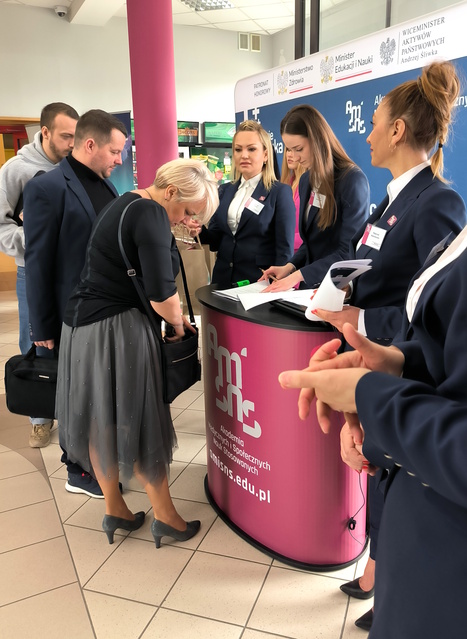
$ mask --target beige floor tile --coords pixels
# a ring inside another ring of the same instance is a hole
[[[19,339],[17,330],[13,330],[7,329],[3,326],[0,328],[3,329],[0,335],[0,344],[15,344],[17,349],[16,354],[20,353],[19,352]]]
[[[67,519],[67,524],[78,526],[95,530],[102,531],[102,522],[105,512],[105,503],[104,499],[88,498],[81,508]],[[146,494],[134,491],[126,491],[124,497],[129,509],[133,512],[143,511],[147,512],[150,508],[150,504]],[[125,535],[129,533],[121,531]]]
[[[114,639],[117,637],[127,639],[139,639],[141,634],[156,612],[157,608],[148,605],[122,599],[98,593],[88,591],[84,593],[85,597],[93,623],[97,639]],[[165,639],[169,639],[167,635]]]
[[[51,492],[50,485],[41,473],[39,471],[1,480],[0,481],[0,512],[1,512],[28,505],[45,501],[51,499]]]
[[[175,506],[180,515],[187,521],[195,520],[197,519],[201,521],[201,527],[199,533],[192,538],[184,542],[178,542],[169,537],[162,537],[161,545],[173,545],[193,550],[197,549],[204,537],[208,532],[217,516],[210,505],[202,503],[185,500],[173,499]],[[154,517],[152,509],[148,514],[142,527],[137,531],[131,534],[132,537],[146,540],[154,543],[154,539],[151,532],[150,527]]]
[[[258,550],[244,540],[227,526],[220,518],[217,518],[213,525],[205,537],[199,548],[202,551],[265,564],[269,566],[272,562],[271,558]]]
[[[310,574],[310,573],[332,577],[340,580],[337,585],[339,585],[343,582],[352,580],[355,577],[356,563],[353,564],[344,568],[323,571],[310,569],[300,569],[295,566],[284,563],[274,558],[273,565],[275,567],[293,570],[298,570]]]
[[[48,475],[51,476],[65,465],[61,462],[61,457],[62,451],[59,445],[54,443],[50,443],[49,445],[45,447],[40,449],[41,456]]]
[[[242,639],[292,639],[284,635],[264,633],[262,632],[249,629],[246,629],[243,635],[242,634]],[[329,639],[323,636],[323,639]],[[332,639],[338,639],[333,637]],[[364,638],[359,638],[362,639]]]
[[[202,395],[202,392],[189,389],[180,395],[172,402],[171,406],[180,409],[184,409],[188,407],[197,399]]]
[[[119,546],[107,561],[88,583],[86,589],[152,605],[159,606],[193,555],[193,552],[184,548],[164,546],[156,550],[154,544],[137,539],[127,538]]]
[[[34,472],[37,470],[35,466],[16,451],[9,451],[0,454],[0,479],[18,476],[27,473]]]
[[[172,420],[173,420],[179,415],[183,412],[184,409],[180,408],[176,408],[171,405],[170,409]]]
[[[57,444],[59,445],[59,437],[58,426],[57,421],[54,421],[54,425],[51,431],[50,435],[51,435],[50,439],[50,443]]]
[[[86,495],[69,493],[65,488],[65,482],[63,479],[49,478],[50,485],[51,485],[53,494],[59,513],[60,518],[62,522],[65,522],[87,502],[91,498]]]
[[[0,609],[0,623],[2,639],[64,639],[95,639],[95,637],[81,592],[77,584],[72,584],[27,599],[10,605]]]
[[[342,639],[364,639],[368,636],[366,632],[360,629],[355,626],[355,621],[364,614],[369,611],[373,604],[373,599],[361,601],[355,599],[349,598],[349,604]]]
[[[66,536],[81,585],[85,585],[95,574],[102,566],[111,554],[115,552],[119,545],[125,537],[116,533],[114,537],[114,544],[109,544],[106,536],[103,531],[96,531],[74,526],[66,525],[64,527]]]
[[[174,426],[177,433],[185,432],[188,433],[192,433],[205,436],[206,432],[205,419],[204,412],[197,410],[192,410],[191,408],[185,410],[174,419]]]
[[[178,449],[174,451],[174,460],[190,463],[195,457],[205,445],[206,439],[204,435],[179,432],[181,433],[177,433]]]
[[[53,538],[58,536],[63,535],[62,525],[59,518],[56,506],[50,495],[49,501],[42,502],[37,504],[30,505],[0,513],[0,548],[1,552],[6,552]]]
[[[78,581],[72,562],[68,547],[64,537],[54,539],[15,550],[0,555],[0,606],[25,598]]]
[[[338,639],[344,621],[347,605],[346,599],[336,587],[336,580],[328,577],[296,571],[273,567],[270,571],[252,614],[248,622],[248,627],[267,632],[281,634],[299,639],[319,639],[326,637]]]
[[[188,465],[187,463],[174,461],[170,466],[169,477],[169,486],[171,486],[174,482],[187,467]]]
[[[268,570],[268,566],[199,552],[192,559],[168,596],[164,603],[165,607],[229,623],[244,625],[259,593]]]
[[[140,639],[167,639],[174,637],[176,631],[176,639],[237,639],[241,636],[242,628],[228,624],[177,612],[161,608],[157,613]]]
[[[206,467],[207,463],[207,455],[206,444],[194,458],[193,457],[192,463],[202,465]]]
[[[3,357],[11,357],[19,354],[19,346],[14,344],[8,343],[4,344],[0,343],[0,356]]]
[[[208,502],[204,489],[204,479],[206,475],[206,467],[200,465],[190,464],[185,469],[173,483],[171,483],[170,489],[172,497],[192,500],[206,503]]]
[[[201,411],[203,412],[203,417],[204,415],[205,408],[204,397],[204,393],[200,396],[194,401],[190,404],[190,410]]]

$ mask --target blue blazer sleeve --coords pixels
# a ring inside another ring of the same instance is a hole
[[[293,257],[292,262],[300,269],[307,287],[312,287],[320,283],[333,263],[348,258],[350,249],[350,242],[356,231],[368,216],[369,210],[369,187],[367,178],[359,168],[355,168],[341,175],[336,176],[334,193],[337,209],[337,219],[331,227],[322,231],[318,228],[316,219],[318,210],[313,211],[314,207],[310,209],[310,215],[314,215],[312,222],[307,225],[308,231],[301,236],[304,242]],[[303,200],[304,212],[309,196]],[[306,252],[306,265],[301,264]],[[301,235],[304,228],[301,223]]]
[[[465,225],[467,221],[465,205],[461,197],[447,185],[433,177],[430,166],[415,177],[405,188],[387,210],[378,224],[387,231],[380,251],[362,246],[356,253],[357,258],[372,258],[372,270],[364,274],[356,281],[351,304],[365,309],[364,319],[367,336],[374,341],[389,343],[401,327],[405,296],[412,278],[423,265],[433,247],[451,233],[457,235]],[[353,244],[360,239],[363,230],[352,239]],[[390,227],[386,220],[396,218],[396,222]]]
[[[408,348],[401,344],[407,360],[403,379],[380,373],[369,373],[358,382],[356,397],[359,416],[365,430],[365,440],[368,446],[375,446],[438,493],[457,504],[467,507],[467,466],[464,459],[467,446],[466,416],[467,412],[466,384],[467,380],[467,358],[463,347],[467,340],[467,250],[454,261],[447,265],[425,285],[407,332]],[[407,372],[414,379],[405,379]],[[431,376],[432,384],[427,379],[427,373]]]

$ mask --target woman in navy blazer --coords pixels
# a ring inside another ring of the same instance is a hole
[[[299,105],[290,109],[281,122],[280,131],[286,148],[307,171],[300,180],[299,187],[300,208],[299,227],[302,243],[288,263],[283,265],[277,262],[264,272],[263,279],[273,276],[278,279],[266,290],[271,291],[287,290],[299,283],[306,288],[313,288],[321,282],[333,262],[348,258],[349,243],[355,232],[369,215],[369,188],[367,178],[347,154],[324,117],[312,105]]]
[[[401,326],[404,300],[412,277],[421,268],[433,247],[451,234],[454,238],[467,223],[465,206],[461,197],[446,184],[442,176],[442,149],[448,134],[451,112],[459,91],[459,83],[453,64],[446,62],[435,62],[425,68],[418,80],[412,80],[397,87],[388,93],[378,107],[373,117],[373,129],[367,140],[371,147],[373,165],[389,169],[394,179],[388,186],[388,194],[370,217],[367,224],[362,226],[351,241],[351,258],[371,258],[373,268],[355,281],[349,305],[339,312],[318,311],[317,315],[341,331],[346,321],[373,341],[389,345]],[[383,493],[378,487],[379,476],[369,482],[370,528],[370,557],[362,577],[342,586],[345,593],[358,598],[366,598],[373,594],[374,577],[379,527],[384,500]],[[370,610],[356,625],[371,623],[372,614]],[[435,153],[429,158],[435,145]]]
[[[375,615],[369,639],[436,639],[440,638],[461,639],[465,637],[465,594],[467,590],[467,396],[467,360],[464,347],[467,341],[467,227],[457,237],[436,262],[430,264],[414,281],[407,298],[406,312],[401,333],[390,348],[370,342],[348,324],[344,325],[344,337],[357,350],[336,356],[339,339],[328,342],[315,354],[316,365],[305,371],[290,371],[280,374],[280,383],[286,388],[305,388],[300,397],[300,415],[304,420],[308,413],[311,397],[317,397],[320,405],[319,419],[324,431],[329,427],[327,407],[344,412],[352,425],[351,436],[354,447],[347,452],[353,468],[365,469],[368,459],[374,465],[388,469],[384,510],[381,525],[376,576]],[[337,369],[313,372],[328,366]],[[357,444],[363,440],[363,453]],[[333,362],[322,363],[329,357]]]
[[[222,185],[219,190],[220,205],[210,222],[208,228],[203,228],[200,234],[201,242],[209,244],[211,251],[218,251],[211,281],[223,287],[230,287],[238,281],[248,280],[253,282],[259,279],[262,269],[266,269],[271,263],[285,264],[292,257],[295,225],[295,207],[290,186],[278,182],[275,177],[273,152],[269,135],[257,121],[245,121],[239,125],[232,144],[234,165],[233,170],[233,182]]]

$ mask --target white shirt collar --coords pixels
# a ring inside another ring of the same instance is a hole
[[[387,192],[389,197],[389,201],[388,206],[392,203],[409,182],[420,172],[425,168],[431,165],[430,159],[412,168],[407,171],[401,175],[397,178],[392,180],[387,187]]]
[[[253,177],[248,180],[245,180],[242,175],[240,183],[239,188],[243,188],[242,187],[255,189],[262,177],[262,172],[257,175]]]

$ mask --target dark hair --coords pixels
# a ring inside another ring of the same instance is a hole
[[[430,160],[433,174],[442,180],[443,162],[442,147],[446,142],[452,118],[451,114],[460,90],[460,82],[453,64],[449,62],[434,62],[423,68],[421,76],[416,80],[408,81],[396,87],[385,96],[384,103],[387,107],[389,120],[394,123],[397,119],[403,119],[406,128],[403,142],[415,149],[422,149],[429,153],[438,142],[438,147]]]
[[[109,143],[114,128],[119,131],[127,137],[128,133],[123,123],[115,116],[99,109],[93,109],[83,114],[79,119],[76,127],[74,144],[76,148],[88,138],[93,138],[99,146]]]
[[[51,131],[53,128],[56,116],[60,114],[65,115],[75,120],[79,120],[79,115],[75,109],[66,103],[60,102],[55,102],[47,105],[42,109],[40,117],[40,127],[46,127]]]
[[[322,231],[334,224],[337,216],[337,209],[334,194],[334,182],[336,170],[342,173],[348,171],[356,166],[347,154],[326,120],[313,106],[304,104],[296,106],[289,110],[280,123],[280,134],[298,135],[308,139],[313,155],[311,166],[309,170],[310,181],[312,188],[319,188],[320,193],[325,196],[325,204],[320,210],[317,219],[318,226]]]

